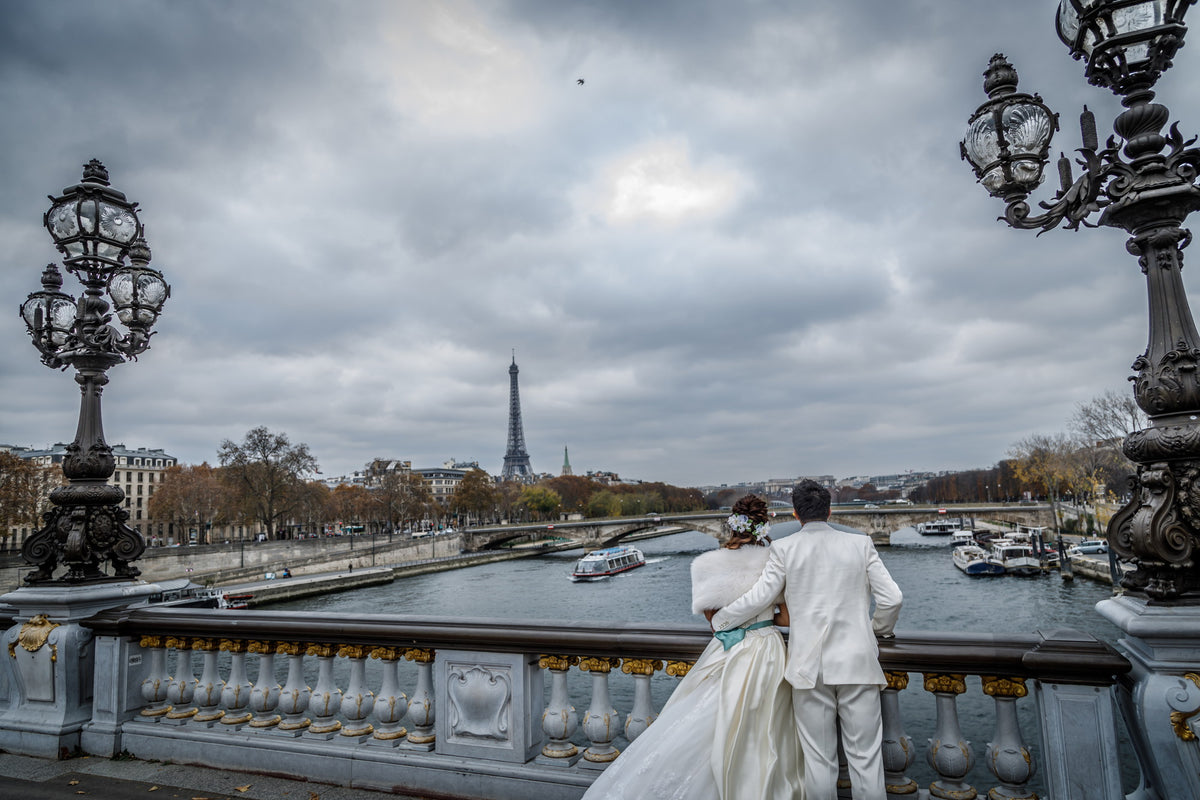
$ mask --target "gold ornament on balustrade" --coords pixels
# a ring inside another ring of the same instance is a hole
[[[281,641],[276,643],[275,649],[277,654],[289,656],[296,656],[303,655],[305,645],[300,642],[289,642]]]
[[[965,674],[954,674],[924,673],[924,689],[929,692],[936,693],[963,694],[966,690]]]
[[[220,651],[235,654],[246,653],[248,643],[244,640],[239,640],[221,639],[219,646]]]
[[[417,663],[431,663],[435,657],[436,651],[429,648],[407,648],[404,653],[405,659]]]
[[[549,669],[553,671],[567,671],[571,666],[579,664],[580,660],[580,656],[564,656],[544,654],[539,656],[539,667],[543,669]]]
[[[38,614],[27,621],[20,629],[16,641],[9,644],[8,651],[10,658],[16,658],[15,649],[18,644],[27,652],[34,653],[41,649],[46,643],[50,634],[55,628],[60,627],[60,623],[51,622],[46,614]],[[51,645],[51,662],[57,662],[57,645]]]
[[[623,673],[630,674],[652,676],[655,671],[662,669],[664,663],[660,660],[650,659],[624,659],[621,669]]]
[[[193,638],[191,641],[191,650],[201,652],[211,652],[218,650],[218,644],[217,640],[209,638]]]
[[[1200,713],[1200,707],[1190,712],[1178,711],[1170,711],[1169,718],[1175,734],[1180,740],[1187,742],[1196,741],[1198,737],[1187,722],[1190,718]],[[1200,675],[1193,673],[1185,673],[1183,678],[1189,680],[1200,689]]]
[[[364,659],[369,656],[369,652],[367,646],[361,645],[356,645],[344,644],[339,647],[337,651],[337,655],[344,658],[359,659]]]
[[[580,661],[579,668],[584,671],[589,671],[595,673],[609,673],[613,667],[619,667],[621,663],[621,659],[617,657],[583,657]]]
[[[305,655],[314,656],[322,658],[327,658],[336,657],[339,645],[332,644],[310,643],[305,650]]]
[[[1028,692],[1024,678],[1018,678],[986,675],[982,675],[981,680],[984,693],[989,696],[998,697],[1018,698],[1027,696]]]
[[[187,651],[190,647],[190,640],[186,637],[166,636],[166,648],[181,651]]]
[[[384,647],[375,647],[370,650],[369,657],[377,660],[391,662],[400,660],[403,656],[403,652],[399,648],[391,647]]]
[[[163,637],[157,636],[145,635],[140,638],[139,642],[139,646],[143,648],[163,648]]]
[[[905,690],[909,683],[909,673],[900,671],[885,671],[885,677],[887,681],[886,689],[901,691]]]
[[[665,669],[666,674],[678,678],[682,678],[686,676],[694,665],[695,661],[690,661],[668,660]]]
[[[247,651],[251,653],[262,655],[271,654],[276,652],[276,643],[268,640],[252,640],[247,643]]]

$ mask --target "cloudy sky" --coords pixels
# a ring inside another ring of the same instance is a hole
[[[325,475],[345,474],[380,456],[431,466],[454,457],[499,473],[506,444],[510,360],[516,351],[526,439],[534,470],[558,473],[566,445],[575,471],[612,470],[624,477],[696,485],[812,474],[848,475],[991,466],[1027,434],[1063,430],[1077,403],[1126,384],[1130,363],[1146,346],[1145,281],[1118,230],[1023,232],[995,221],[1003,207],[978,186],[957,148],[967,118],[984,98],[981,74],[993,52],[1003,52],[1062,119],[1054,150],[1079,147],[1077,113],[1086,102],[1106,132],[1120,105],[1109,92],[1088,86],[1054,31],[1055,0],[843,0],[837,3],[535,0],[439,2],[12,0],[0,30],[0,235],[8,250],[0,274],[0,443],[43,446],[73,437],[79,395],[69,375],[42,367],[16,311],[56,252],[41,223],[48,197],[79,181],[84,162],[100,158],[116,187],[137,201],[155,261],[174,289],[150,350],[135,364],[114,367],[104,398],[108,441],[164,449],[187,463],[215,462],[218,444],[261,424],[310,445]],[[1200,83],[1194,82],[1200,45],[1193,42],[1158,88],[1185,133],[1200,130]]]

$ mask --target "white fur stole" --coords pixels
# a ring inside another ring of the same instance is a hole
[[[768,558],[768,547],[744,546],[735,550],[721,549],[706,552],[694,559],[691,565],[692,593],[692,610],[694,614],[699,614],[708,609],[720,609],[738,598],[754,585],[761,574]]]

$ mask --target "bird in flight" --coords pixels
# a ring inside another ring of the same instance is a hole
[[[580,79],[577,79],[577,84],[580,85],[584,85],[586,81],[582,78],[578,78]]]

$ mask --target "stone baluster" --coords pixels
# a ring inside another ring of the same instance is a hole
[[[592,672],[592,690],[591,703],[584,717],[582,727],[591,744],[584,751],[581,766],[603,769],[618,756],[620,751],[611,744],[620,726],[619,714],[612,705],[609,692],[609,674],[612,668],[620,665],[620,659],[613,657],[585,657],[580,660],[580,670]]]
[[[569,766],[578,760],[579,749],[571,740],[579,724],[575,707],[570,704],[567,679],[570,667],[578,664],[580,660],[578,656],[541,655],[539,659],[539,666],[550,671],[550,697],[542,716],[542,728],[547,740],[538,759],[539,763],[562,766]]]
[[[366,720],[372,712],[376,696],[366,688],[365,670],[366,660],[369,654],[366,646],[356,645],[342,645],[337,652],[339,656],[350,659],[350,675],[348,685],[341,702],[341,713],[348,721],[341,731],[341,736],[365,738],[373,733],[375,727]]]
[[[434,728],[436,718],[432,676],[433,663],[436,655],[434,650],[421,648],[408,648],[403,656],[416,664],[418,671],[417,685],[409,704],[409,716],[413,726],[406,737],[405,746],[415,749],[433,750],[436,739]]]
[[[141,685],[141,695],[147,705],[140,713],[143,717],[159,719],[172,710],[172,706],[166,701],[171,679],[166,667],[166,649],[162,636],[142,636],[140,642],[141,648],[149,650],[149,660],[148,673]]]
[[[275,712],[280,698],[281,688],[275,678],[274,670],[275,644],[269,641],[249,641],[247,651],[258,654],[258,677],[251,691],[249,706],[255,717],[249,722],[250,728],[270,728],[281,722],[281,716]]]
[[[889,800],[917,795],[919,785],[905,773],[914,760],[915,752],[911,738],[905,732],[899,706],[899,693],[908,687],[909,673],[886,671],[887,686],[881,693],[882,729],[882,759],[885,776],[885,785]]]
[[[378,647],[371,650],[370,657],[380,660],[383,670],[381,688],[374,701],[374,715],[380,724],[374,731],[372,741],[394,746],[409,732],[400,724],[408,710],[408,697],[399,690],[398,665],[402,653],[398,648],[388,647]]]
[[[309,709],[315,718],[305,733],[305,736],[329,739],[342,729],[342,723],[335,718],[341,707],[342,692],[337,686],[333,678],[333,666],[338,650],[336,645],[314,643],[307,646],[306,654],[318,658],[318,678],[309,700]]]
[[[222,639],[220,643],[220,650],[231,654],[231,663],[229,677],[224,686],[221,697],[226,712],[220,723],[227,725],[241,725],[250,721],[253,715],[248,708],[253,687],[249,680],[246,665],[247,642],[243,640],[234,640]]]
[[[647,729],[657,716],[653,708],[651,697],[651,677],[656,670],[662,669],[663,665],[662,661],[651,659],[624,659],[622,666],[622,671],[633,676],[635,693],[632,709],[626,718],[624,730],[627,740],[631,742]]]
[[[201,677],[195,691],[194,698],[199,711],[190,719],[195,723],[200,723],[210,726],[224,716],[225,712],[219,708],[221,702],[224,685],[219,679],[218,666],[218,643],[215,639],[197,638],[192,640],[192,650],[203,654],[203,667]]]
[[[976,789],[964,781],[974,762],[969,742],[964,740],[959,724],[957,710],[957,696],[966,691],[965,675],[959,674],[924,673],[924,689],[936,696],[936,724],[935,737],[929,740],[928,762],[940,778],[931,784],[929,791],[931,796],[948,800],[973,800],[977,795]]]
[[[276,653],[288,656],[288,672],[285,684],[280,691],[278,706],[285,718],[271,731],[280,735],[299,736],[312,722],[305,715],[310,703],[311,691],[304,681],[303,664],[305,645],[298,642],[279,642],[276,646]]]
[[[996,729],[993,741],[989,743],[986,751],[987,767],[1001,784],[988,792],[989,800],[1037,800],[1037,795],[1026,786],[1036,772],[1036,763],[1033,755],[1022,740],[1018,723],[1016,703],[1017,699],[1028,695],[1024,679],[993,676],[981,676],[984,694],[994,697],[996,709]]]
[[[195,691],[200,684],[194,673],[193,654],[190,640],[180,637],[167,637],[166,642],[167,648],[175,650],[176,656],[175,676],[168,685],[167,698],[174,708],[166,714],[166,720],[178,724],[198,713],[194,700]]]

